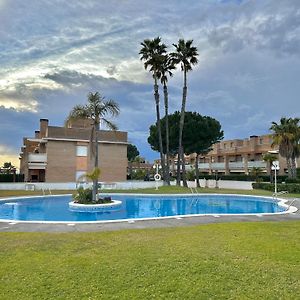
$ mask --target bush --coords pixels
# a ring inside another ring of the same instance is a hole
[[[144,180],[144,179],[147,174],[146,170],[138,169],[140,170],[133,171],[131,177],[132,180]]]
[[[285,183],[300,183],[300,178],[286,178]]]
[[[195,171],[193,170],[188,171],[186,172],[186,176],[188,181],[194,181],[195,179]]]
[[[256,176],[243,174],[231,174],[227,175],[223,174],[217,174],[218,179],[225,180],[244,181],[254,181],[256,180]],[[216,175],[214,174],[211,175],[207,174],[200,174],[200,179],[204,179],[202,178],[209,179],[216,179]],[[262,175],[258,176],[258,178],[259,181],[268,182],[270,181],[270,176],[268,175]],[[277,177],[277,182],[280,183],[285,181],[287,177],[286,175],[280,175],[278,176]]]
[[[74,202],[82,204],[91,203],[92,203],[92,189],[85,189],[82,187],[81,187],[77,189],[77,193],[73,195]]]
[[[81,187],[77,189],[77,193],[73,195],[73,198],[75,203],[84,204],[99,204],[110,203],[112,202],[111,197],[108,197],[100,198],[96,201],[93,201],[92,198],[92,189],[85,189],[82,187]]]
[[[14,182],[14,175],[15,177],[15,182],[24,182],[24,175],[22,174],[15,174],[17,175],[9,174],[0,174],[0,182]]]
[[[300,184],[293,183],[290,183],[286,184],[277,184],[277,191],[279,192],[283,191],[287,191],[290,193],[300,193]],[[266,183],[253,183],[252,185],[253,189],[261,189],[270,191],[274,191],[275,187],[275,185],[274,184]]]

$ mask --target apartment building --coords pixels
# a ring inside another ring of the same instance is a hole
[[[212,150],[206,155],[199,158],[199,165],[200,172],[205,173],[214,174],[212,173],[234,174],[238,173],[249,174],[254,167],[261,168],[263,172],[268,173],[270,169],[268,164],[263,159],[263,155],[272,150],[277,150],[278,148],[272,148],[272,135],[265,135],[259,136],[253,135],[248,138],[242,139],[227,140],[214,144]],[[278,155],[278,158],[280,167],[279,174],[283,176],[287,171],[286,159]],[[195,163],[196,155],[194,154],[186,156],[187,169],[191,169]]]
[[[93,169],[90,158],[89,143],[91,131],[91,127],[88,121],[84,120],[79,120],[75,122],[69,122],[66,127],[50,126],[48,119],[40,119],[40,129],[35,132],[35,136],[31,138],[23,138],[23,144],[20,155],[20,171],[24,176],[26,182],[76,182],[80,176]],[[98,137],[99,165],[101,172],[100,181],[122,181],[126,180],[127,168],[127,132],[101,130],[97,132]]]

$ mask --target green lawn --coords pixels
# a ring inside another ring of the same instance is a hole
[[[167,193],[173,194],[180,193],[191,193],[190,189],[188,188],[173,186],[165,186],[161,187],[157,190],[154,188],[139,189],[121,190],[104,190],[101,192],[110,193],[148,193],[152,194]],[[198,193],[217,193],[234,194],[238,194],[259,195],[272,196],[272,192],[268,191],[260,190],[250,190],[224,189],[202,188],[198,188]],[[18,196],[27,195],[42,195],[42,191],[22,191],[14,190],[16,191],[6,190],[0,190],[0,197]],[[70,194],[76,191],[64,190],[53,190],[51,194]],[[288,194],[281,197],[296,197],[300,198],[300,194]]]
[[[94,233],[0,233],[0,299],[178,299],[299,299],[300,291],[300,222],[281,222],[279,223],[238,223],[216,224],[177,228],[134,230]]]

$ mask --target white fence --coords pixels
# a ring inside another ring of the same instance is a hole
[[[39,182],[35,183],[0,183],[0,191],[3,190],[50,190],[74,190],[79,186],[75,182],[61,183],[46,183]],[[101,182],[101,189],[128,189],[149,188],[155,188],[156,184],[154,181],[149,182],[141,181],[127,181],[123,182]],[[163,182],[159,182],[157,186],[162,186]],[[84,187],[87,187],[92,184],[83,184]]]
[[[0,190],[40,190],[75,190],[78,185],[74,182],[70,182],[68,183],[0,183]],[[148,182],[142,181],[127,181],[123,182],[101,182],[101,189],[128,189],[151,188],[156,188],[156,182],[152,181]],[[233,181],[219,180],[218,183],[219,188],[237,189],[250,190],[252,189],[252,182],[240,181]],[[216,180],[209,180],[201,179],[200,182],[201,187],[215,188],[216,184]],[[193,181],[189,181],[188,184],[189,187],[195,187],[196,183]],[[157,186],[161,186],[164,184],[160,181]],[[87,187],[92,184],[87,184],[83,187]],[[175,181],[170,184],[175,185],[176,183]]]

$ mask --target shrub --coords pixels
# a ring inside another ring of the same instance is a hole
[[[0,182],[14,182],[14,175],[15,177],[15,182],[24,182],[24,175],[22,174],[15,174],[17,175],[9,174],[0,174]]]
[[[143,180],[147,174],[146,170],[139,169],[137,170],[133,172],[132,171],[131,179],[136,180]]]
[[[82,187],[81,187],[77,189],[77,193],[73,195],[73,198],[75,203],[84,204],[99,204],[110,203],[112,202],[111,197],[108,197],[100,198],[96,201],[93,201],[92,198],[92,189],[85,189]]]
[[[287,191],[290,193],[300,193],[300,184],[293,183],[289,183],[287,184],[278,184],[277,186],[277,190],[278,192],[283,191]],[[261,189],[270,191],[274,191],[275,187],[275,185],[274,184],[266,183],[253,183],[252,185],[253,189]]]
[[[82,187],[81,187],[77,189],[77,193],[73,195],[73,198],[76,203],[80,203],[83,204],[88,203],[92,203],[92,189],[85,189]]]
[[[252,175],[240,174],[231,174],[227,175],[223,174],[217,174],[218,179],[225,180],[245,181],[255,181],[256,177]],[[258,177],[258,181],[269,182],[270,180],[270,176],[268,175],[259,175]],[[207,174],[200,174],[200,179],[204,179],[202,178],[209,179],[216,179],[216,175],[214,174],[211,175]],[[278,176],[277,177],[277,182],[279,183],[285,181],[287,177],[286,175],[280,175]]]

